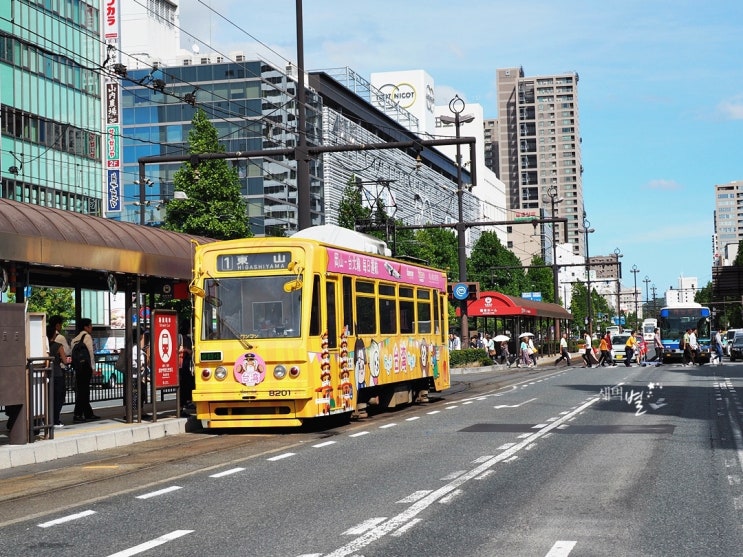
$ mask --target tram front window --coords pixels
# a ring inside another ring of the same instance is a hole
[[[237,339],[247,336],[252,338],[299,337],[301,320],[301,288],[284,288],[285,284],[296,279],[292,274],[287,276],[253,277],[209,279],[205,281],[201,336],[202,340]]]

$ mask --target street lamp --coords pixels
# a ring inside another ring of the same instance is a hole
[[[579,228],[578,231],[584,233],[585,255],[585,259],[587,275],[587,329],[589,333],[593,334],[592,323],[593,320],[592,311],[591,282],[590,281],[590,260],[588,238],[588,234],[595,232],[595,229],[590,227],[590,221],[586,218],[585,211],[584,213],[583,228]]]
[[[636,265],[632,265],[631,271],[634,276],[634,291],[633,291],[635,302],[635,331],[638,327],[638,310],[637,287],[637,275],[640,271]]]
[[[462,178],[461,147],[457,142],[456,149],[457,183],[458,213],[458,221],[456,226],[458,241],[458,252],[459,282],[466,282],[466,258],[465,225],[464,221],[463,202],[464,190]],[[454,117],[443,115],[439,117],[441,122],[455,125],[456,140],[460,140],[460,128],[462,124],[474,121],[474,115],[462,115],[466,103],[457,95],[449,102],[449,108]],[[460,310],[461,316],[460,335],[463,343],[467,341],[469,336],[467,309],[468,299],[460,300]]]
[[[647,275],[646,275],[643,281],[645,283],[646,289],[645,309],[644,310],[643,315],[644,317],[644,313],[647,309],[647,306],[649,302],[649,290],[648,286],[651,281]]]
[[[617,302],[616,306],[617,318],[617,326],[621,326],[621,309],[620,305],[621,283],[621,263],[619,260],[623,255],[617,246],[614,251],[616,261],[617,271]]]
[[[552,221],[552,249],[553,253],[552,262],[553,278],[554,302],[559,304],[559,294],[558,271],[557,258],[556,223]],[[549,201],[551,204],[551,209],[550,218],[554,219],[556,216],[555,211],[556,205],[562,202],[564,198],[558,196],[558,189],[554,186],[550,186],[547,191],[547,196],[543,197],[543,201]]]

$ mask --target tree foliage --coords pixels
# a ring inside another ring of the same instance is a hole
[[[62,316],[66,323],[71,322],[75,318],[74,295],[74,290],[65,288],[57,288],[33,287],[28,302],[28,312],[46,313],[47,321],[51,316],[56,315]],[[9,293],[8,297],[9,303],[15,303],[15,293]]]
[[[468,261],[468,276],[474,281],[480,282],[480,290],[495,290],[511,296],[520,296],[526,284],[526,278],[522,264],[515,254],[502,245],[497,235],[491,231],[484,231],[473,247],[471,255]]]
[[[530,286],[530,291],[537,292],[541,292],[543,302],[556,303],[554,288],[553,272],[551,268],[547,267],[543,258],[537,255],[532,258],[529,268],[526,271],[526,281]]]
[[[203,160],[196,166],[186,161],[174,175],[175,190],[184,191],[189,199],[172,199],[166,206],[165,222],[162,228],[219,239],[235,239],[253,236],[248,222],[247,205],[241,194],[241,188],[237,171],[224,159]],[[219,143],[217,131],[203,110],[197,109],[194,116],[188,138],[189,152],[193,155],[207,153],[224,152],[224,147]]]

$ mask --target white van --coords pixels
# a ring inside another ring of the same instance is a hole
[[[729,358],[732,345],[735,338],[739,336],[743,335],[743,329],[729,329],[726,333],[725,337],[727,340],[726,344],[724,348],[726,354]]]

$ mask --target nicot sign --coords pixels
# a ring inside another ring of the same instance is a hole
[[[156,310],[153,314],[152,354],[153,368],[156,389],[167,387],[178,387],[178,328],[177,315],[176,311]]]

